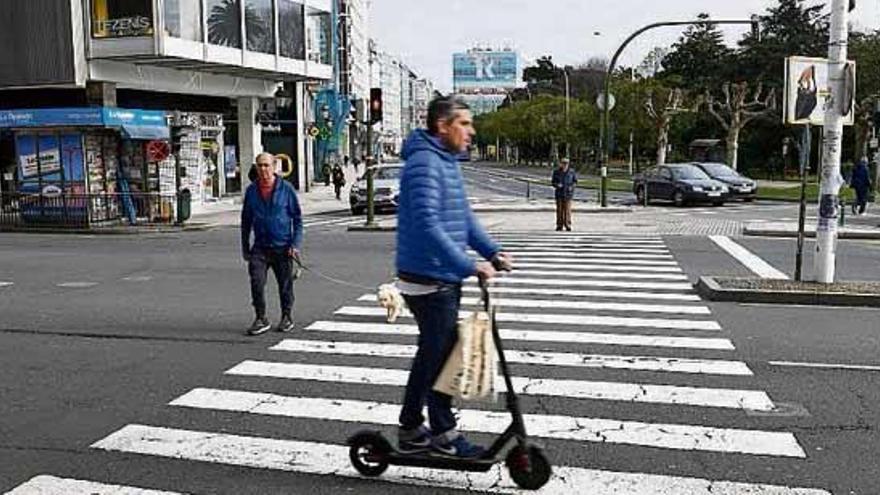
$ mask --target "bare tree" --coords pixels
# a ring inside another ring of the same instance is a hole
[[[861,102],[856,105],[854,117],[856,133],[856,160],[868,156],[868,146],[871,130],[873,126],[873,116],[875,108],[875,102],[880,101],[880,94],[865,97]]]
[[[684,106],[685,96],[681,89],[656,89],[650,92],[644,104],[647,113],[651,119],[657,132],[657,165],[663,165],[666,161],[666,155],[669,142],[669,130],[672,120],[677,114],[694,111]],[[658,109],[656,102],[663,102],[663,106]]]
[[[712,94],[708,91],[703,95],[701,103],[705,104],[708,111],[720,124],[726,132],[726,146],[727,164],[736,171],[738,160],[738,142],[741,131],[752,121],[758,118],[772,115],[777,109],[776,95],[772,88],[765,93],[762,83],[758,84],[753,93],[749,94],[748,83],[743,81],[738,83],[725,83],[722,87],[723,100],[716,100]]]

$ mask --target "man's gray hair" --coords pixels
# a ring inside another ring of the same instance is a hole
[[[434,99],[429,103],[427,121],[428,129],[431,134],[436,134],[438,131],[438,121],[442,120],[448,122],[455,118],[455,112],[470,109],[469,105],[459,98],[454,96],[442,96]]]

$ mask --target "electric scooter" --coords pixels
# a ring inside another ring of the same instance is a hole
[[[437,453],[403,454],[377,430],[361,430],[348,439],[350,460],[357,471],[367,477],[378,477],[391,465],[414,466],[449,470],[485,472],[503,459],[513,481],[523,489],[536,490],[546,484],[551,475],[552,468],[541,447],[529,440],[516,394],[514,390],[496,322],[494,309],[490,309],[489,291],[484,280],[479,280],[484,307],[492,321],[492,332],[499,359],[499,366],[506,385],[506,408],[511,414],[511,423],[481,457],[464,459],[447,457]],[[512,447],[505,452],[506,447],[512,443]]]

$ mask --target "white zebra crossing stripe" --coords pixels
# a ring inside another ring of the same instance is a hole
[[[530,287],[526,288],[493,286],[491,290],[493,294],[515,294],[520,295],[524,294],[587,298],[645,299],[652,300],[700,301],[699,296],[694,294],[662,293],[656,292],[616,291],[590,290],[584,290],[557,288],[540,288]],[[463,292],[474,293],[480,293],[480,289],[475,285],[469,284],[462,287]]]
[[[702,330],[717,331],[722,329],[717,322],[708,320],[658,319],[567,314],[544,314],[508,313],[500,312],[496,314],[497,321],[523,323],[535,323],[592,326],[613,326],[643,328],[658,328],[684,330]],[[336,315],[355,316],[386,317],[387,313],[384,308],[375,307],[344,306],[335,311]],[[403,310],[401,316],[410,318],[411,316],[408,310]],[[461,317],[468,316],[471,312],[462,310]]]
[[[710,236],[709,238],[716,244],[731,255],[750,270],[762,278],[769,279],[781,279],[785,280],[789,278],[786,274],[778,270],[762,259],[749,251],[726,236]]]
[[[647,280],[688,280],[687,275],[681,274],[647,273],[626,273],[595,271],[572,271],[521,269],[516,269],[511,276],[515,277],[520,275],[545,276],[553,276],[565,278],[575,278],[579,277],[600,278],[630,279]]]
[[[580,265],[601,264],[604,266],[615,265],[638,266],[665,267],[679,267],[677,261],[661,260],[616,259],[606,257],[596,258],[586,255],[575,258],[550,255],[551,256],[516,256],[515,263],[518,267],[527,262],[536,263],[561,264],[571,267],[575,267]]]
[[[548,278],[503,277],[492,279],[498,285],[547,285],[561,287],[610,287],[631,289],[666,290],[670,290],[691,292],[694,289],[690,283],[676,282],[635,282],[612,280],[594,280],[582,279],[572,280],[568,279]],[[476,277],[467,278],[465,282],[476,283]]]
[[[565,250],[569,253],[590,253],[613,254],[632,254],[669,255],[668,249],[662,248],[611,248],[589,247],[565,247],[543,246],[521,243],[507,243],[504,247],[510,251],[516,252],[517,249],[508,249],[512,247],[523,250],[536,251],[540,252]]]
[[[541,330],[522,330],[500,329],[502,339],[511,341],[554,342],[570,344],[588,344],[630,346],[719,350],[734,350],[734,345],[729,339],[713,338],[675,337],[628,334],[572,332]],[[418,329],[416,325],[378,323],[360,323],[329,321],[317,321],[305,328],[307,331],[381,335],[418,335]]]
[[[350,465],[347,446],[310,442],[275,439],[176,429],[130,424],[91,446],[97,449],[280,471],[361,478]],[[795,488],[638,473],[619,473],[564,466],[554,466],[554,477],[539,491],[543,495],[569,495],[573,493],[614,493],[633,495],[742,495],[748,493],[767,495],[831,495],[823,490]],[[378,480],[397,484],[509,494],[522,493],[513,483],[506,470],[499,464],[486,473],[470,473],[432,469],[391,466]]]
[[[508,350],[504,354],[510,363],[536,365],[593,368],[621,369],[643,371],[738,376],[751,376],[752,372],[745,363],[738,361],[674,358],[651,356],[621,355],[607,355]],[[347,355],[355,355],[390,358],[413,358],[417,346],[394,344],[366,343],[339,341],[285,339],[269,349],[279,351]]]
[[[515,265],[517,269],[530,268],[553,269],[568,271],[583,271],[587,270],[614,271],[620,271],[670,273],[682,273],[681,267],[673,266],[653,266],[639,265],[599,264],[578,264],[556,263],[525,261],[516,260]]]
[[[720,428],[687,425],[651,423],[553,415],[523,414],[527,430],[531,436],[551,439],[622,444],[678,450],[719,452],[801,458],[806,456],[792,433]],[[197,389],[173,401],[170,405],[314,419],[390,425],[396,425],[401,406],[395,404],[337,399],[289,397],[272,394],[208,389]],[[509,412],[460,409],[458,428],[464,431],[501,434],[508,425],[510,420]]]
[[[708,307],[695,305],[668,305],[601,302],[569,301],[530,299],[496,298],[492,300],[493,304],[503,308],[531,308],[609,311],[641,312],[652,313],[675,314],[707,315],[711,314]],[[460,300],[462,305],[473,306],[482,304],[479,298],[464,297]],[[367,294],[360,297],[357,301],[366,302],[376,302],[378,297],[374,294]]]
[[[562,249],[575,248],[605,249],[612,250],[620,249],[625,250],[635,249],[638,250],[644,249],[653,250],[668,251],[664,243],[660,242],[626,242],[588,241],[584,240],[580,241],[559,242],[551,241],[529,240],[518,240],[508,241],[500,241],[504,247],[514,246],[541,247],[550,247]]]
[[[672,260],[673,256],[669,254],[639,253],[617,253],[604,251],[600,252],[594,251],[579,251],[552,249],[535,249],[526,248],[506,250],[516,257],[534,256],[555,257],[565,257],[576,256],[580,258],[609,258],[613,259]]]
[[[12,286],[13,284],[13,282],[7,281],[0,281],[0,288]]]
[[[559,397],[582,400],[600,400],[710,407],[751,410],[768,410],[774,407],[768,396],[757,390],[754,394],[749,391],[645,384],[513,377],[514,390],[520,395]],[[323,382],[332,382],[381,386],[404,387],[410,372],[400,369],[375,368],[256,361],[244,361],[226,371],[229,375]],[[499,390],[504,389],[503,381],[496,384]]]
[[[159,491],[126,486],[106,484],[91,481],[62,478],[46,475],[39,475],[22,484],[10,491],[5,495],[182,495],[176,492]]]

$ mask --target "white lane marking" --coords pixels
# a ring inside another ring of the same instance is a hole
[[[747,268],[762,278],[769,279],[788,279],[789,277],[784,273],[778,270],[762,259],[749,251],[726,236],[708,236],[712,241],[733,257]]]
[[[592,290],[585,290],[554,288],[534,288],[500,287],[496,286],[491,289],[492,293],[503,294],[522,294],[549,295],[571,297],[596,298],[640,299],[659,300],[694,301],[700,301],[699,296],[694,294],[661,293],[657,292],[614,291]],[[472,285],[464,285],[462,289],[465,292],[480,293],[480,289],[476,286]]]
[[[122,278],[123,281],[132,282],[146,282],[151,280],[154,278],[151,276],[128,276],[130,277],[126,277]]]
[[[573,280],[538,278],[506,277],[502,276],[494,279],[495,283],[499,285],[546,285],[562,287],[609,287],[635,289],[648,289],[667,290],[691,292],[694,288],[690,283],[670,282],[626,282],[614,280],[595,280],[581,279]],[[476,282],[476,278],[465,279],[468,282]]]
[[[321,443],[242,436],[220,433],[185,430],[130,424],[91,446],[97,449],[280,471],[361,478],[350,464],[348,446]],[[564,466],[553,466],[553,478],[540,490],[542,495],[569,495],[573,493],[614,493],[636,495],[740,495],[746,493],[760,493],[764,495],[832,495],[825,490],[796,488],[639,473],[621,473]],[[392,466],[377,480],[403,485],[455,489],[504,494],[522,493],[509,477],[508,470],[497,463],[490,471],[483,473],[470,473],[422,468]]]
[[[550,366],[617,369],[658,372],[720,375],[733,376],[751,376],[752,372],[745,363],[739,361],[671,358],[652,356],[586,354],[531,351],[507,350],[505,355],[509,363]],[[340,341],[306,340],[286,339],[269,349],[275,351],[364,356],[390,358],[413,358],[418,347],[410,345],[352,342]]]
[[[837,364],[829,363],[812,363],[800,362],[778,361],[771,361],[767,363],[773,366],[788,367],[798,367],[824,369],[834,369],[860,371],[880,371],[880,366],[864,365]]]
[[[524,418],[529,434],[536,437],[567,440],[617,443],[683,450],[692,450],[792,457],[806,457],[791,433],[719,428],[674,424],[657,424],[554,415],[525,414]],[[350,400],[283,396],[274,394],[201,388],[193,390],[173,401],[168,405],[204,409],[243,412],[253,414],[385,425],[396,425],[401,405],[387,403]],[[491,433],[502,433],[509,422],[509,412],[460,409],[458,413],[460,420],[459,429],[472,432]],[[604,428],[624,430],[619,432],[609,433]],[[782,445],[774,445],[775,440],[781,441]],[[662,431],[666,427],[671,427],[670,431]]]
[[[634,234],[630,235],[616,235],[597,233],[583,233],[577,234],[570,232],[565,233],[545,232],[522,232],[500,231],[489,234],[494,238],[510,238],[527,240],[534,239],[549,239],[553,240],[560,239],[588,240],[592,239],[616,241],[663,241],[662,237],[655,235]]]
[[[524,262],[517,259],[515,263],[516,269],[529,268],[533,268],[554,269],[574,272],[579,271],[599,270],[604,271],[622,271],[664,273],[681,273],[682,269],[676,266],[627,265],[611,264],[577,264],[538,262]]]
[[[531,308],[609,311],[643,312],[650,313],[676,314],[710,315],[709,307],[693,305],[672,305],[594,302],[527,299],[499,298],[497,297],[492,300],[493,304],[502,308]],[[462,305],[472,306],[482,304],[479,298],[464,297],[460,300]],[[360,297],[357,301],[364,302],[377,302],[377,296],[373,294],[367,294]]]
[[[304,222],[303,226],[308,227],[328,225],[343,225],[356,223],[365,221],[360,218],[336,218],[338,219],[320,220],[310,221]]]
[[[567,278],[583,277],[602,278],[639,279],[678,280],[688,280],[688,276],[683,274],[644,273],[628,273],[612,272],[590,271],[575,271],[543,270],[516,269],[513,273],[513,277],[519,275],[555,276]]]
[[[504,246],[511,246],[513,245],[526,246],[568,248],[586,248],[609,249],[657,249],[666,251],[666,247],[665,243],[658,241],[630,241],[626,242],[604,241],[592,241],[588,240],[570,241],[531,240],[504,240],[500,242]]]
[[[502,339],[514,341],[541,342],[554,342],[572,344],[588,344],[645,347],[653,347],[722,350],[735,350],[734,344],[728,339],[714,338],[677,337],[628,334],[573,332],[542,330],[522,330],[500,329]],[[316,321],[304,329],[309,331],[380,335],[418,335],[417,325],[377,323],[326,321]]]
[[[496,314],[497,320],[502,322],[535,323],[593,326],[615,326],[645,328],[657,328],[687,330],[706,330],[717,331],[722,329],[716,321],[708,320],[662,319],[584,315],[507,313],[500,312]],[[387,317],[387,312],[384,308],[374,307],[343,306],[333,313],[339,315],[356,316]],[[408,310],[403,310],[401,316],[408,318],[412,317]],[[471,312],[463,310],[460,313],[461,317],[469,316]]]
[[[4,287],[8,287],[14,285],[14,283],[10,281],[0,281],[0,288]]]
[[[553,255],[547,256],[516,256],[515,263],[516,266],[521,266],[521,262],[560,264],[564,264],[574,267],[581,265],[586,265],[599,263],[603,265],[651,266],[658,267],[679,267],[677,261],[661,260],[616,259],[604,257],[594,258],[588,255],[580,256],[576,258],[568,257],[561,257]]]
[[[605,253],[628,254],[670,254],[669,250],[664,248],[611,248],[589,247],[560,247],[535,245],[524,243],[509,243],[504,246],[505,248],[512,247],[522,250],[537,251],[558,251],[561,249],[573,253]]]
[[[63,478],[47,475],[38,475],[10,491],[5,495],[182,495],[177,492],[158,491],[127,486],[105,484],[91,481]]]
[[[99,284],[95,282],[83,282],[77,281],[75,282],[65,282],[57,283],[55,287],[64,288],[88,288],[93,287]]]
[[[630,259],[653,260],[672,260],[673,256],[669,254],[645,253],[618,253],[603,251],[586,251],[582,252],[569,250],[557,250],[516,249],[512,249],[507,251],[518,257],[534,256],[551,257],[567,257],[576,256],[583,259],[590,258]]]

